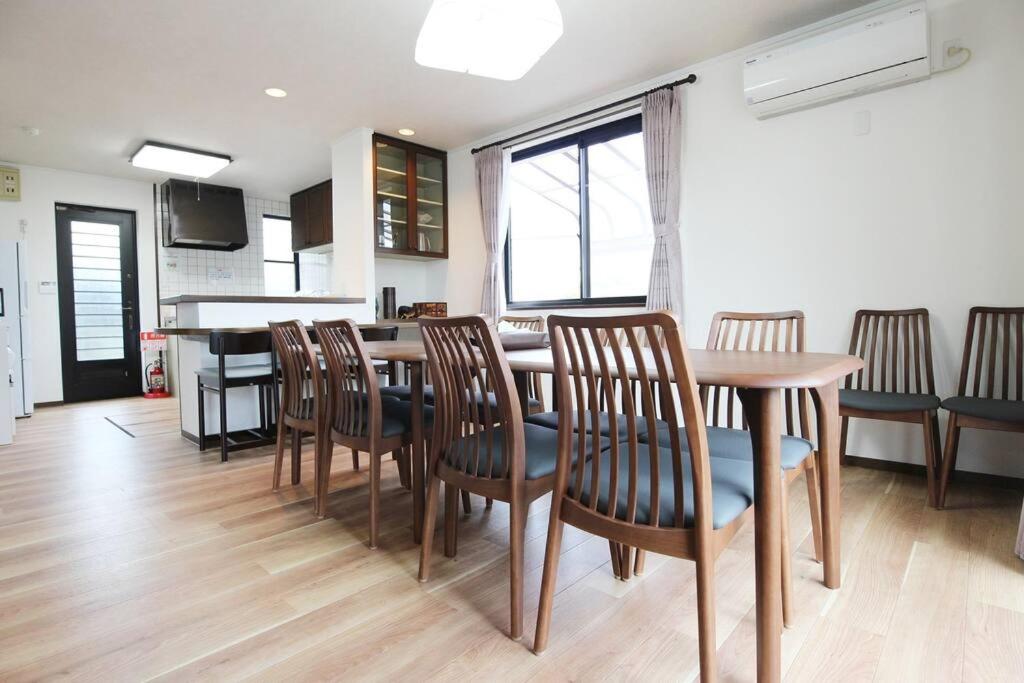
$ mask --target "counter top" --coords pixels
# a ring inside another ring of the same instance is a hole
[[[237,327],[198,328],[178,327],[159,327],[155,329],[156,332],[172,336],[193,337],[207,337],[213,332],[225,332],[240,333],[269,331],[267,326],[241,326]],[[400,320],[379,320],[373,323],[360,324],[359,327],[366,328],[397,327],[401,328],[416,327],[418,323],[413,319],[402,319]],[[308,326],[310,330],[313,326]]]
[[[160,299],[160,305],[175,305],[181,303],[263,303],[278,304],[285,303],[308,304],[363,304],[366,300],[362,297],[326,297],[304,296],[255,296],[233,295],[179,295]]]

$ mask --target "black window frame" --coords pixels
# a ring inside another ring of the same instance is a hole
[[[301,289],[300,284],[300,275],[299,252],[293,252],[293,259],[289,261],[274,259],[268,259],[264,253],[263,263],[277,263],[282,264],[293,263],[294,267],[294,275],[295,291],[297,292]],[[288,221],[290,225],[292,220],[290,216],[283,216],[271,214],[263,214],[262,219],[270,218],[275,220]]]
[[[506,307],[510,310],[520,310],[544,308],[565,308],[639,306],[646,306],[646,295],[613,297],[591,297],[589,201],[588,172],[588,147],[621,137],[642,132],[642,115],[637,114],[612,121],[548,141],[512,153],[512,163],[575,145],[579,153],[580,221],[580,298],[528,301],[512,301],[512,221],[510,223],[504,249],[504,276]]]

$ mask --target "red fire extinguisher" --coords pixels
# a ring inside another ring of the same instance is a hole
[[[166,378],[164,369],[162,359],[158,359],[146,366],[147,390],[143,397],[148,398],[166,398],[170,396],[166,386]]]

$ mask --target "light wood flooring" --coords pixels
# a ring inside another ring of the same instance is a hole
[[[306,444],[302,485],[271,493],[271,448],[242,452],[223,465],[214,449],[202,454],[178,435],[177,402],[136,399],[43,409],[18,424],[18,445],[0,448],[0,681],[75,678],[107,681],[178,680],[693,680],[697,659],[694,571],[691,563],[651,556],[645,576],[624,584],[611,577],[606,542],[567,528],[549,649],[541,658],[530,653],[547,520],[543,499],[531,509],[526,557],[526,634],[521,643],[507,639],[507,508],[498,502],[490,512],[474,497],[473,513],[460,519],[458,558],[453,561],[436,552],[431,582],[417,583],[418,548],[410,539],[411,494],[399,487],[394,463],[384,465],[381,548],[367,549],[367,477],[352,471],[348,452],[336,450],[329,518],[319,521],[310,513],[311,445]],[[843,588],[833,592],[822,586],[820,567],[812,561],[805,488],[799,481],[790,490],[796,602],[796,624],[782,635],[787,680],[994,681],[1024,679],[1024,563],[1011,554],[1022,497],[1011,491],[954,483],[946,512],[926,507],[924,478],[858,468],[845,468],[842,492]],[[721,680],[754,679],[753,525],[747,525],[717,562],[717,631]]]

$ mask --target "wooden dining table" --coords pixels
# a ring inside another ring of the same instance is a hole
[[[808,389],[817,407],[818,440],[821,484],[823,568],[824,584],[831,589],[840,588],[840,493],[838,381],[863,367],[861,359],[847,355],[801,352],[718,351],[690,349],[689,354],[697,383],[735,388],[743,407],[754,448],[754,510],[756,601],[757,680],[778,682],[781,678],[781,635],[782,631],[781,566],[782,549],[780,468],[782,389]],[[423,414],[423,367],[427,359],[422,340],[365,342],[371,359],[405,363],[409,369],[413,418],[413,534],[419,543],[423,517],[425,466]],[[554,363],[550,348],[505,352],[525,409],[526,377],[531,373],[554,374]]]

